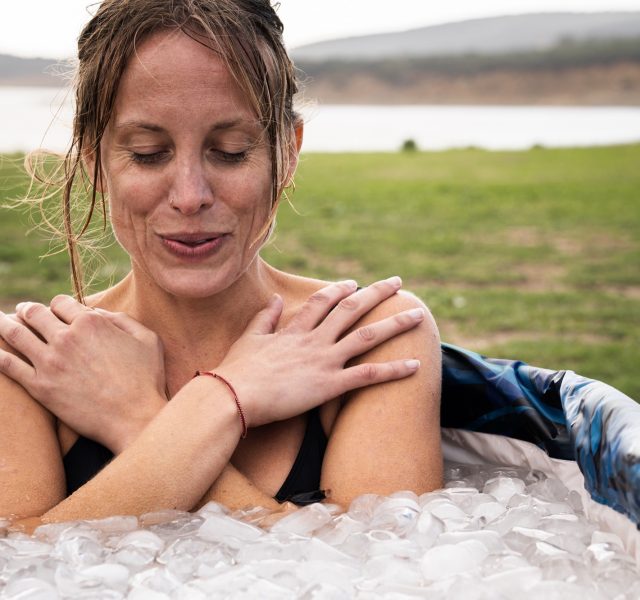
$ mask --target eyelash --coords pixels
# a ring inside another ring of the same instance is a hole
[[[150,165],[159,163],[161,161],[165,154],[164,152],[159,152],[144,154],[133,152],[131,154],[131,158],[133,162],[144,165]]]
[[[131,155],[133,162],[143,165],[152,165],[157,164],[165,158],[167,153],[163,151],[147,154],[132,152]],[[231,153],[220,151],[215,151],[216,155],[224,162],[233,164],[242,162],[246,159],[248,152],[244,151],[236,153]]]

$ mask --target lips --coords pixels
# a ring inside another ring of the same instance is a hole
[[[229,236],[229,234],[223,233],[201,232],[187,232],[164,235],[160,235],[164,247],[173,255],[181,258],[190,259],[202,259],[214,254]]]

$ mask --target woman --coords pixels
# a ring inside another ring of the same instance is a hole
[[[280,501],[321,499],[320,489],[334,502],[345,505],[365,491],[386,494],[398,489],[431,490],[441,484],[439,429],[440,352],[437,329],[421,301],[398,292],[401,283],[396,277],[356,292],[354,281],[333,285],[277,271],[262,260],[258,251],[269,235],[280,195],[295,173],[303,126],[292,108],[295,85],[292,66],[281,43],[282,25],[267,0],[105,0],[80,36],[73,147],[67,157],[64,208],[74,280],[79,294],[81,278],[70,221],[72,194],[84,169],[93,186],[90,214],[100,193],[105,195],[115,236],[131,258],[131,272],[114,287],[87,299],[88,308],[65,296],[55,298],[49,307],[30,303],[18,306],[17,319],[0,318],[0,334],[18,354],[0,351],[1,459],[1,513],[52,521],[144,512],[168,507],[189,510],[212,498],[231,506],[260,505],[275,509]],[[116,457],[91,480],[79,473],[89,461],[100,469],[113,453]],[[78,478],[78,490],[68,497],[64,482]],[[193,378],[194,372],[212,370],[209,375]]]

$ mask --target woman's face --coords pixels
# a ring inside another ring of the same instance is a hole
[[[178,31],[157,33],[142,43],[124,71],[116,99],[114,113],[103,138],[102,147],[105,190],[109,196],[111,218],[117,239],[131,257],[134,271],[143,272],[168,293],[183,297],[200,298],[220,292],[238,279],[255,259],[260,245],[256,240],[268,218],[272,193],[269,149],[261,128],[237,84],[214,52]]]

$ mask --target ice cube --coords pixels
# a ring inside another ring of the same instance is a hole
[[[308,584],[319,584],[325,582],[330,582],[339,587],[348,589],[352,584],[354,580],[360,576],[360,570],[349,564],[331,561],[315,561],[306,561],[297,563],[296,574],[299,580]]]
[[[384,499],[375,494],[363,494],[353,500],[348,510],[348,514],[352,519],[368,523],[371,519],[376,506]]]
[[[597,530],[592,533],[591,542],[593,544],[608,544],[613,548],[617,549],[624,552],[624,545],[622,541],[618,535],[611,532],[606,532]]]
[[[331,583],[322,582],[324,583],[314,583],[305,587],[300,593],[299,600],[350,600],[353,596],[352,592],[339,587]]]
[[[540,566],[546,580],[550,580],[563,581],[569,583],[579,583],[588,584],[591,579],[591,575],[588,569],[580,558],[574,556],[566,555],[565,556],[553,557],[541,561]]]
[[[507,510],[503,504],[495,501],[491,502],[484,502],[479,504],[472,508],[471,515],[474,519],[478,520],[482,525],[493,521],[505,513]]]
[[[276,532],[285,532],[298,535],[308,536],[328,523],[331,519],[331,515],[327,508],[320,503],[316,503],[303,507],[281,519],[272,526],[271,531]]]
[[[62,531],[59,536],[51,553],[52,557],[65,563],[80,566],[96,565],[104,562],[106,554],[106,550],[103,546],[100,533],[85,527],[73,527]]]
[[[3,591],[1,586],[2,593],[1,597],[8,599],[41,600],[56,600],[60,597],[56,589],[51,583],[32,577],[24,577],[10,582],[5,586]]]
[[[222,542],[235,548],[241,548],[244,542],[249,542],[254,541],[261,537],[264,533],[261,529],[252,525],[241,522],[219,513],[211,512],[201,526],[198,531],[197,535],[205,540],[217,542]]]
[[[412,498],[400,497],[394,497],[386,499],[375,506],[370,523],[370,527],[380,529],[387,528],[401,535],[403,535],[411,531],[415,525],[420,509],[417,501]]]
[[[532,588],[542,580],[543,573],[540,568],[533,566],[527,566],[503,571],[499,573],[495,573],[484,578],[484,582],[489,586],[494,593],[503,595],[506,598],[516,598],[522,592]]]
[[[411,561],[387,555],[385,556],[376,556],[371,558],[365,563],[362,573],[367,579],[381,582],[414,586],[418,586],[422,584],[423,577],[416,561]]]
[[[421,547],[425,549],[432,546],[440,534],[444,531],[445,527],[443,521],[427,510],[423,510],[418,518],[416,526],[417,534],[419,535],[413,535],[414,539],[417,539]]]
[[[436,580],[446,578],[461,573],[469,572],[479,567],[488,554],[486,546],[476,540],[468,540],[455,544],[445,544],[432,547],[426,551],[421,561],[421,567],[424,577],[429,580]]]
[[[303,546],[302,553],[302,557],[308,560],[339,561],[346,565],[351,562],[351,557],[338,549],[333,547],[322,540],[312,536]]]
[[[438,498],[430,502],[428,502],[423,506],[423,510],[429,511],[434,516],[446,523],[447,521],[456,520],[467,521],[467,516],[464,511],[448,499],[442,499]]]
[[[153,562],[158,554],[164,549],[164,541],[156,534],[147,530],[138,530],[127,534],[117,543],[113,559],[122,564],[137,568],[147,565]]]
[[[438,539],[438,544],[459,544],[467,540],[475,540],[481,543],[485,546],[488,553],[497,553],[506,550],[505,544],[497,532],[489,530],[481,530],[477,531],[459,531],[442,533]]]
[[[505,535],[515,527],[538,528],[540,517],[532,509],[524,507],[517,507],[508,510],[502,515],[486,525],[486,528],[498,532],[501,536]]]
[[[491,495],[505,505],[514,494],[521,494],[525,489],[525,484],[523,480],[515,477],[508,477],[500,476],[488,480],[484,485],[483,492]]]
[[[318,538],[334,546],[341,544],[350,536],[356,533],[359,533],[365,530],[367,526],[363,521],[353,519],[349,514],[343,514],[338,516],[317,531],[316,534]]]
[[[562,503],[566,500],[569,494],[569,490],[559,479],[549,477],[541,480],[527,486],[528,493],[532,495],[543,499],[552,502]]]
[[[549,558],[563,557],[567,557],[570,553],[546,542],[542,541],[537,541],[527,547],[527,548],[524,554],[532,563],[536,565]]]

